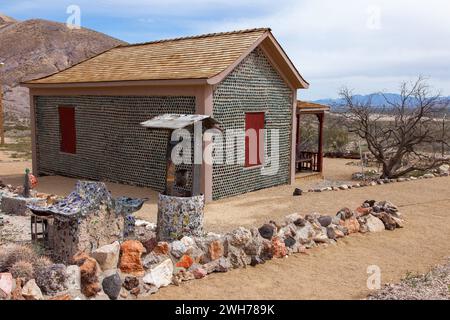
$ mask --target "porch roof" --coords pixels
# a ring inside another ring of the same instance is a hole
[[[325,105],[315,103],[311,102],[301,101],[297,101],[297,111],[300,113],[305,114],[303,113],[318,114],[323,113],[327,111],[330,111],[330,107]]]

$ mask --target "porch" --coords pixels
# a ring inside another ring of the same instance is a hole
[[[297,101],[297,111],[296,115],[297,119],[296,138],[296,179],[302,179],[322,177],[323,175],[323,133],[325,113],[331,109],[327,106],[309,102]],[[317,127],[316,132],[313,132],[314,128],[312,128],[313,122],[317,122]],[[310,121],[315,119],[316,117],[317,121]],[[304,125],[306,122],[308,126]]]

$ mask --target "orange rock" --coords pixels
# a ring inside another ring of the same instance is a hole
[[[272,243],[273,257],[278,258],[282,258],[286,256],[287,254],[287,250],[284,242],[278,237],[273,237],[272,239]]]
[[[61,295],[55,296],[49,299],[50,300],[72,300],[71,296],[68,294],[63,294],[65,295]]]
[[[216,240],[209,243],[208,247],[209,253],[211,260],[216,260],[222,257],[224,253],[224,249],[223,244],[218,240]]]
[[[84,252],[78,252],[73,256],[72,261],[73,263],[79,265],[77,266],[81,266],[85,261],[85,260],[90,258],[90,256]]]
[[[180,260],[176,263],[176,267],[181,267],[187,269],[194,263],[194,260],[188,255],[183,255]]]
[[[97,268],[97,261],[93,258],[89,257],[84,260],[80,267],[81,285],[81,292],[87,297],[91,297],[96,295],[101,290],[97,274],[98,269]]]
[[[340,220],[339,222],[341,226],[343,226],[347,228],[349,234],[359,232],[360,228],[360,225],[356,218],[352,217],[352,218],[344,220]]]
[[[121,255],[119,267],[122,272],[127,273],[134,275],[139,276],[144,274],[144,270],[141,259],[141,255],[146,251],[142,243],[136,240],[128,240],[123,242],[121,246]]]
[[[15,289],[11,292],[11,300],[25,300],[25,299],[22,294],[22,280],[18,278],[19,279],[15,279],[16,285]]]
[[[158,242],[158,244],[154,247],[153,252],[157,254],[166,255],[168,255],[169,251],[169,244],[166,242]]]

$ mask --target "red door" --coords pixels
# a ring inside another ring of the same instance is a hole
[[[60,106],[58,109],[59,113],[60,137],[60,152],[75,154],[76,152],[76,139],[75,116],[75,107],[64,107]]]
[[[264,112],[256,112],[252,113],[246,113],[245,118],[245,128],[246,132],[245,143],[245,167],[249,167],[262,164],[262,159],[263,131],[265,122],[265,116]]]

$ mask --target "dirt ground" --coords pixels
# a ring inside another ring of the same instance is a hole
[[[368,277],[367,268],[374,264],[381,268],[382,283],[398,281],[409,272],[424,273],[450,255],[450,177],[444,177],[334,192],[308,193],[300,197],[292,197],[292,190],[297,186],[306,189],[315,181],[298,181],[295,186],[283,186],[254,192],[244,195],[217,201],[207,205],[205,215],[205,228],[211,231],[228,231],[237,226],[257,226],[271,219],[278,220],[292,212],[307,213],[315,211],[333,216],[343,205],[354,209],[366,199],[389,200],[399,206],[406,219],[406,228],[374,234],[353,235],[339,241],[338,245],[310,250],[308,255],[295,255],[285,259],[273,260],[253,268],[234,270],[226,274],[213,274],[204,279],[183,283],[180,287],[171,286],[162,289],[151,299],[358,299],[366,297],[369,292],[366,283]],[[139,212],[138,217],[154,221],[156,216],[155,193],[148,189],[108,184],[113,194],[151,197],[151,201]],[[325,159],[325,179],[347,180],[359,167],[344,165],[348,160],[334,159]],[[75,180],[59,177],[41,177],[39,181],[38,191],[65,194],[72,190]],[[10,164],[0,164],[0,175],[5,183],[19,183],[22,179],[19,173],[30,164],[24,162],[22,168],[14,167],[14,173]]]

